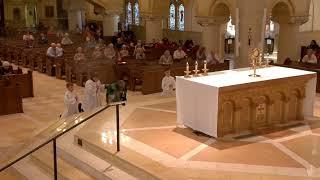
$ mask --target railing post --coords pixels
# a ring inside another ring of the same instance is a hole
[[[58,179],[57,164],[57,160],[56,145],[56,139],[53,139],[53,154],[54,168],[54,180],[57,180]]]
[[[117,104],[116,107],[116,121],[117,135],[117,152],[121,151],[120,150],[120,129],[119,114],[119,104]]]

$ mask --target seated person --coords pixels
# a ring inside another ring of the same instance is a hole
[[[86,60],[85,54],[84,53],[82,47],[78,47],[77,50],[77,52],[74,57],[74,61],[77,62]]]
[[[315,50],[319,49],[319,46],[315,40],[312,40],[309,46],[307,47],[310,48],[315,51]]]
[[[122,47],[124,43],[123,44],[123,39],[121,37],[117,38],[117,40],[116,45],[115,45],[118,50],[120,50]]]
[[[134,51],[134,55],[137,60],[140,60],[145,59],[145,50],[141,45],[137,45],[135,50]]]
[[[204,47],[200,47],[196,54],[196,60],[199,61],[203,61],[207,59],[206,54],[206,48]]]
[[[182,49],[182,47],[179,47],[178,49],[174,51],[173,58],[176,60],[180,60],[186,58],[187,55],[186,54]]]
[[[56,44],[55,43],[51,43],[50,47],[47,49],[47,56],[49,57],[56,58],[57,57],[57,53]]]
[[[48,43],[48,39],[43,32],[42,34],[41,32],[38,42],[40,44],[47,44]]]
[[[127,50],[127,46],[126,45],[122,45],[122,47],[120,51],[119,52],[120,57],[123,58],[121,57],[125,57],[129,56],[129,51]]]
[[[56,46],[57,57],[62,57],[64,52],[63,48],[62,48],[60,43],[59,42]]]
[[[209,54],[207,56],[206,60],[208,64],[208,65],[215,64],[219,64],[220,62],[217,52],[216,54],[214,50],[211,50]]]
[[[317,58],[314,54],[314,52],[310,47],[307,51],[307,55],[304,56],[302,60],[302,62],[307,63],[317,64]]]
[[[165,76],[162,80],[162,92],[161,96],[170,96],[174,95],[175,85],[175,81],[174,77],[172,77],[170,73],[170,69],[167,69],[165,72]]]
[[[85,39],[86,41],[85,46],[87,49],[91,49],[95,48],[96,44],[96,42],[93,36],[89,33],[87,33],[87,35]]]
[[[105,57],[104,53],[105,47],[101,45],[98,44],[95,48],[92,54],[92,59],[95,60],[100,59],[104,59]]]
[[[105,48],[104,53],[104,54],[108,59],[112,59],[116,56],[116,52],[112,43],[111,43]]]
[[[73,44],[72,40],[70,38],[68,33],[65,33],[61,41],[61,44],[64,45],[69,45]]]
[[[33,43],[34,39],[33,35],[28,31],[24,36],[23,34],[23,41],[25,41],[26,45],[26,47],[30,48],[33,47]]]
[[[159,64],[164,65],[169,65],[173,64],[173,60],[169,50],[166,50],[162,56],[160,57]]]

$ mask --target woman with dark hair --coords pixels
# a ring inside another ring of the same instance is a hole
[[[319,49],[319,46],[315,40],[312,40],[308,48],[312,48],[310,49],[315,50]]]

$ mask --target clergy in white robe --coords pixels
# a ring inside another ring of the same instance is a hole
[[[100,106],[100,102],[102,102],[98,99],[100,98],[99,93],[100,91],[100,87],[97,82],[99,81],[97,77],[94,75],[91,79],[87,80],[85,84],[84,96],[83,107],[84,111],[90,111]]]
[[[64,101],[65,109],[62,115],[61,114],[61,118],[66,118],[72,115],[79,113],[78,107],[79,101],[78,103],[78,98],[76,94],[74,92],[73,84],[71,83],[67,83],[66,88],[67,86],[67,90],[64,97]]]
[[[170,74],[170,70],[169,69],[165,71],[165,76],[162,80],[162,92],[161,96],[172,96],[176,93],[174,91],[175,89],[175,81],[174,76],[173,78]]]

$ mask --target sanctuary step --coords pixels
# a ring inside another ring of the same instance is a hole
[[[94,178],[75,167],[71,164],[59,157],[57,162],[58,164],[58,179],[65,180],[73,180],[77,179],[86,180],[93,180]],[[40,149],[34,153],[31,157],[34,162],[45,171],[53,176],[53,156],[51,148],[51,146],[45,146],[44,148]]]
[[[111,146],[110,148],[107,144],[102,148],[101,146],[100,146],[91,142],[90,140],[86,140],[81,137],[77,135],[75,135],[75,140],[81,148],[110,163],[121,169],[121,170],[131,174],[138,179],[142,179],[155,180],[161,179],[151,172],[149,172],[138,165],[132,163],[123,156],[121,156],[121,151],[127,151],[127,149],[125,150],[123,146],[122,149],[119,153],[113,151]],[[142,162],[140,163],[144,163],[146,162]]]

